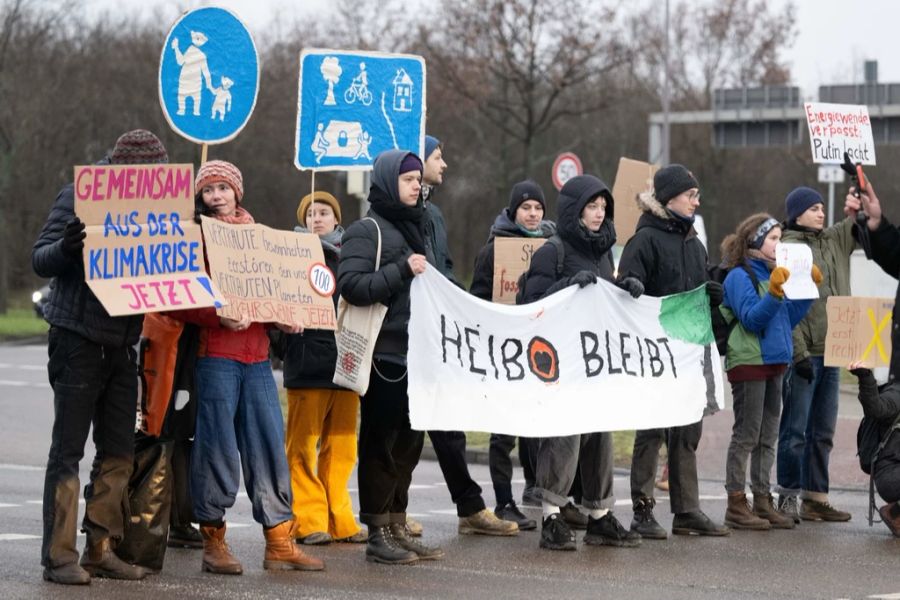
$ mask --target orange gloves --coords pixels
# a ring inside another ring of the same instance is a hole
[[[811,276],[815,284],[818,285],[823,281],[823,275],[820,269],[814,264],[813,265],[811,271]]]
[[[778,298],[783,300],[784,292],[781,286],[789,279],[790,275],[789,270],[783,267],[777,267],[770,273],[769,284],[769,293]],[[814,267],[813,274],[819,270]],[[821,273],[818,274],[821,278]]]

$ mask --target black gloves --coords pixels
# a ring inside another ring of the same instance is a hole
[[[626,291],[634,298],[639,298],[644,292],[645,288],[641,281],[634,277],[627,277],[617,282],[618,287]]]
[[[581,288],[591,284],[595,284],[597,281],[597,276],[593,273],[586,270],[581,270],[573,276],[569,278],[569,285],[576,284]]]
[[[724,289],[721,283],[714,281],[708,281],[706,284],[706,292],[709,298],[710,307],[716,307],[720,305],[724,298]]]
[[[814,371],[813,366],[809,358],[807,357],[793,364],[794,375],[795,374],[805,379],[810,383],[814,380]]]
[[[62,241],[62,251],[69,256],[75,258],[80,257],[84,247],[84,240],[86,236],[85,229],[85,224],[76,216],[65,225]]]

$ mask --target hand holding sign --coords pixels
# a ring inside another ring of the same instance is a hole
[[[819,298],[818,289],[812,277],[812,270],[813,264],[812,253],[809,247],[803,244],[793,244],[779,243],[776,247],[776,265],[787,269],[791,276],[783,283],[782,287],[785,297],[792,300],[809,299]]]

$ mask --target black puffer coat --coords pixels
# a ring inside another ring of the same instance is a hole
[[[895,278],[900,278],[900,228],[888,222],[886,218],[882,217],[881,223],[878,229],[870,234],[872,258],[887,274]],[[890,367],[890,381],[897,380],[900,375],[900,286],[898,286],[892,316],[893,321],[891,334],[892,346],[892,353]]]
[[[896,383],[891,383],[879,394],[876,381],[871,371],[866,370],[859,377],[859,400],[863,407],[866,417],[876,419],[882,437],[900,413],[900,386]],[[900,431],[895,431],[891,436],[877,458],[873,472],[874,484],[884,498],[886,490],[900,490]],[[896,498],[887,500],[893,502]]]
[[[608,281],[614,281],[614,266],[611,249],[616,239],[614,224],[614,201],[610,191],[604,182],[590,174],[571,178],[561,189],[558,204],[557,234],[562,240],[564,251],[562,271],[558,272],[558,254],[555,246],[548,242],[535,252],[520,295],[523,304],[533,302],[568,286],[568,278],[581,271],[589,271]],[[598,233],[590,233],[580,222],[581,212],[588,203],[597,196],[603,196],[607,203],[605,218]]]

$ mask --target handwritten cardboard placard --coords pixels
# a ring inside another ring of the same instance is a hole
[[[204,268],[202,236],[199,227],[193,220],[193,166],[189,164],[103,165],[76,166],[74,171],[75,213],[86,225],[84,256],[85,280],[111,317],[199,307],[221,306],[225,300],[210,280]]]
[[[258,224],[234,225],[203,216],[202,225],[211,277],[230,303],[216,312],[221,316],[237,319],[246,314],[255,322],[273,322],[287,324],[301,324],[304,328],[334,330],[336,326],[336,315],[331,297],[336,287],[336,276],[326,266],[320,240],[316,234],[277,230]]]
[[[826,310],[828,319],[824,365],[845,367],[852,362],[861,360],[864,366],[871,369],[889,366],[891,355],[891,325],[894,300],[890,298],[873,298],[832,296],[827,298]]]
[[[853,105],[809,102],[804,104],[807,120],[812,154],[814,163],[828,163],[835,164],[843,162],[844,152],[848,153],[852,162],[872,165],[876,164],[875,148],[872,133],[871,123],[866,105]]]
[[[778,243],[776,247],[776,265],[788,269],[790,276],[782,288],[786,297],[791,300],[810,299],[820,298],[818,288],[812,279],[811,273],[813,264],[811,249],[806,244],[786,243]]]
[[[637,222],[642,213],[636,202],[636,198],[640,193],[652,190],[652,180],[659,167],[645,162],[622,157],[620,159],[612,194],[615,201],[615,226],[617,237],[617,244],[624,245],[635,233]]]
[[[498,303],[511,305],[515,304],[515,298],[518,291],[518,278],[529,269],[534,252],[545,243],[547,239],[537,238],[519,238],[494,238],[494,271],[492,301]]]

